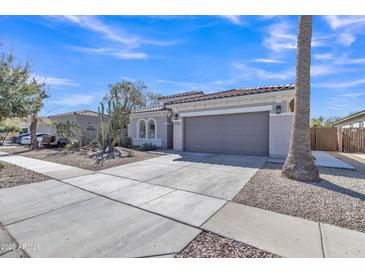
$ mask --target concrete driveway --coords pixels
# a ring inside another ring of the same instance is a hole
[[[180,251],[201,232],[201,227],[236,194],[263,164],[267,158],[235,155],[221,155],[197,153],[169,153],[160,157],[108,169],[92,174],[82,173],[71,178],[60,179],[58,175],[54,180],[0,190],[0,221],[20,244],[29,247],[25,251],[32,257],[148,257],[173,256]]]

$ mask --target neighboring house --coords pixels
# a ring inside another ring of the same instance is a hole
[[[57,132],[55,127],[55,123],[67,123],[67,122],[79,124],[84,131],[85,135],[85,141],[96,139],[97,129],[99,126],[100,120],[97,112],[92,111],[88,110],[80,110],[82,111],[77,111],[48,116],[46,117],[40,117],[37,128],[37,133],[44,133],[52,135],[56,135]],[[29,119],[25,119],[20,125],[22,133],[26,133],[30,132],[29,125],[30,127],[30,123]]]
[[[176,94],[159,98],[159,106],[141,109],[132,113],[128,127],[128,136],[132,138],[133,144],[138,146],[148,142],[163,148],[172,148],[179,151],[185,151],[256,155],[270,155],[274,156],[287,154],[289,147],[293,114],[295,85],[282,85],[280,86],[269,86],[241,89],[236,89],[209,94],[205,94],[201,91]]]
[[[333,123],[332,125],[336,127],[349,128],[364,128],[365,126],[365,110],[364,110],[357,112],[341,119]]]

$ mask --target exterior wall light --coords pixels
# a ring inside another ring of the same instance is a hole
[[[277,105],[275,110],[276,112],[276,114],[281,114],[282,109],[281,106],[282,105]]]
[[[178,120],[179,118],[179,114],[177,113],[176,112],[173,116],[174,121],[175,120]]]

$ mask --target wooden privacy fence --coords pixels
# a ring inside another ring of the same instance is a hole
[[[334,151],[338,151],[352,153],[360,152],[365,153],[365,128],[310,128],[311,146],[311,150]]]
[[[338,142],[338,129],[336,128],[311,128],[310,130],[311,142],[311,148],[312,150],[333,151],[338,151],[339,147]]]
[[[342,136],[339,137],[340,141],[342,138],[342,147],[340,147],[340,151],[353,153],[356,152],[360,152],[365,153],[365,129],[363,128],[345,128],[343,129],[342,130]]]

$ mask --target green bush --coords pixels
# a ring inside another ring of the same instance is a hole
[[[5,165],[1,163],[0,164],[0,171],[4,169],[5,167]]]
[[[131,148],[133,147],[133,143],[131,138],[130,137],[126,137],[121,140],[121,145],[122,147]]]
[[[140,151],[152,151],[157,149],[156,145],[154,145],[150,143],[146,143],[142,145],[139,148]]]

